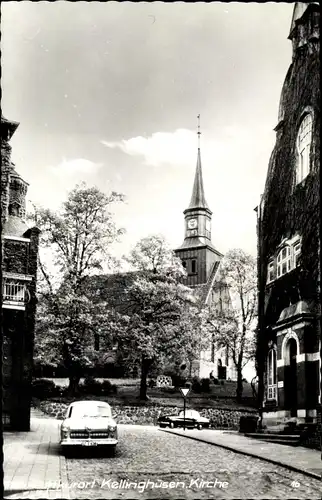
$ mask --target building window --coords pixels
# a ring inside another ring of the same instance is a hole
[[[17,203],[13,203],[9,205],[9,215],[16,216],[18,217],[20,214],[21,208],[19,204]]]
[[[6,302],[11,302],[24,304],[25,302],[25,284],[14,281],[6,281],[4,284],[3,296],[3,300]]]
[[[277,393],[276,382],[276,351],[274,348],[269,350],[268,357],[267,382],[268,384],[267,395],[267,399],[273,400],[272,399],[276,400]]]
[[[184,259],[182,262],[182,266],[183,266],[185,270],[187,266],[187,264],[185,260]]]
[[[294,268],[296,268],[299,264],[299,259],[301,251],[301,244],[302,243],[298,242],[293,246],[294,262]]]
[[[278,278],[289,272],[291,269],[291,249],[289,246],[285,246],[278,254],[277,259],[277,278]]]
[[[274,260],[271,260],[268,265],[267,276],[267,283],[269,283],[273,281],[275,277]]]
[[[296,170],[296,184],[300,183],[306,178],[309,173],[310,167],[310,150],[312,139],[312,122],[313,122],[311,113],[307,113],[304,117],[302,121],[298,132],[297,141],[297,150],[298,156]]]
[[[194,258],[191,262],[191,271],[192,273],[196,273],[196,261]]]

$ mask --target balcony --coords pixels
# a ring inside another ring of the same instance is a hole
[[[6,309],[25,310],[25,305],[30,299],[30,295],[25,282],[31,281],[33,277],[25,276],[18,276],[14,278],[9,276],[9,273],[4,273],[2,297],[2,307]]]

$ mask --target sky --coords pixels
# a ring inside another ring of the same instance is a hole
[[[126,255],[139,239],[150,234],[163,234],[174,249],[180,246],[184,236],[183,210],[189,206],[197,158],[197,115],[200,114],[202,166],[206,198],[212,212],[212,242],[222,254],[233,248],[241,248],[256,256],[256,215],[254,210],[263,191],[269,158],[274,145],[280,93],[292,57],[291,44],[288,38],[294,3],[196,3],[64,2],[22,2],[2,2],[2,110],[5,118],[21,122],[11,141],[12,158],[17,170],[29,183],[28,200],[57,210],[69,191],[82,180],[108,193],[112,190],[126,194],[126,203],[114,207],[115,221],[127,232],[113,249],[115,256]]]

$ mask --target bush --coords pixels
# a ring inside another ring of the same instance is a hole
[[[87,376],[84,380],[84,382],[80,384],[79,389],[82,394],[91,395],[97,396],[102,394],[102,384],[93,377],[91,376]]]
[[[172,383],[175,388],[184,387],[186,383],[186,378],[180,375],[174,374],[172,374],[170,375],[172,379]]]
[[[208,378],[202,378],[201,381],[201,392],[209,393],[210,391],[210,379]]]
[[[201,393],[201,383],[199,377],[193,377],[191,387],[192,391],[196,393]]]
[[[100,382],[101,390],[102,394],[107,395],[113,394],[117,394],[117,386],[111,383],[110,381],[106,380],[101,383]]]
[[[45,399],[50,397],[59,396],[60,394],[60,388],[56,387],[55,383],[52,381],[45,379],[37,379],[32,381],[32,397],[39,399]]]
[[[239,428],[239,432],[244,433],[252,433],[256,432],[257,429],[258,417],[254,415],[245,415],[240,417]]]
[[[213,382],[215,385],[219,385],[219,381],[218,378],[214,378],[213,381]]]

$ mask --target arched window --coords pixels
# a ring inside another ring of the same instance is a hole
[[[296,171],[296,184],[297,184],[304,180],[309,173],[310,167],[310,150],[312,138],[312,114],[308,112],[304,117],[300,125],[297,137],[297,149],[298,157]]]
[[[285,274],[291,270],[291,250],[289,246],[284,246],[280,251],[277,256],[277,278]]]
[[[276,350],[271,348],[268,354],[267,373],[267,383],[268,387],[267,394],[267,399],[276,399],[277,390],[276,387]]]

